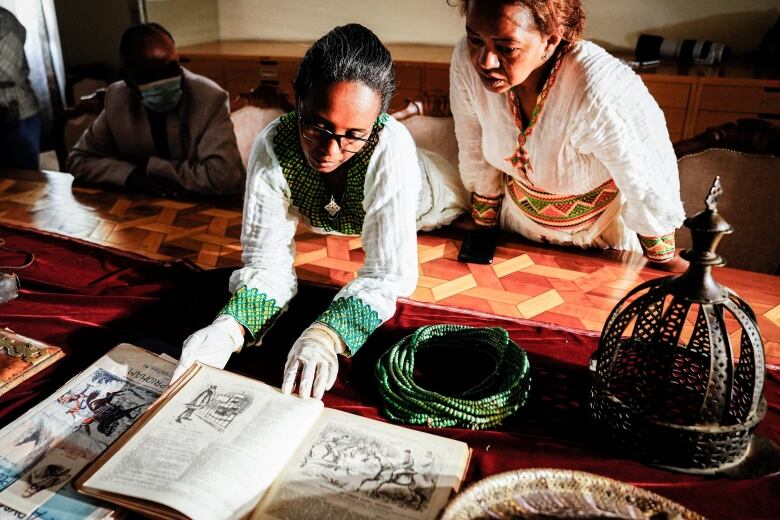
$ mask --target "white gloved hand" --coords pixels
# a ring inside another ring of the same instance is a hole
[[[301,374],[298,386],[300,396],[304,398],[311,397],[321,399],[325,391],[331,389],[335,383],[338,371],[338,354],[343,354],[345,350],[345,345],[342,339],[330,328],[320,323],[315,323],[305,330],[292,347],[289,353],[285,367],[282,391],[286,394],[290,394],[293,390],[300,369]]]
[[[240,350],[244,343],[243,326],[230,315],[222,314],[215,319],[212,324],[193,333],[184,342],[179,363],[173,374],[171,384],[175,381],[193,364],[198,361],[204,364],[218,368],[224,368],[232,353]]]

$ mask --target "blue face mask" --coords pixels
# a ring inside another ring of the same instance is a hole
[[[142,104],[149,110],[160,113],[164,113],[172,111],[179,103],[183,95],[181,86],[182,78],[180,75],[139,86]]]

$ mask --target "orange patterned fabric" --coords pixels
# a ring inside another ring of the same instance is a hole
[[[556,195],[533,188],[508,175],[505,179],[510,196],[520,210],[529,218],[538,224],[550,228],[565,230],[571,230],[575,228],[585,228],[591,225],[615,199],[619,192],[613,180],[608,181],[587,193],[576,195]]]

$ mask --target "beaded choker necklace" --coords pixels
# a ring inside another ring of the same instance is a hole
[[[554,85],[564,57],[572,46],[565,42],[559,46],[559,50],[555,54],[555,63],[538,96],[527,127],[523,128],[523,122],[520,107],[520,100],[514,87],[508,91],[508,102],[514,118],[515,124],[519,131],[517,140],[518,144],[516,149],[512,156],[506,158],[524,178],[528,180],[528,172],[532,171],[529,154],[525,147],[541,115],[550,91]]]

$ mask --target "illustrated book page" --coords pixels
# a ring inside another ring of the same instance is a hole
[[[46,399],[0,431],[0,505],[0,520],[30,518],[66,520],[110,517],[112,512],[75,493],[67,484],[78,472],[107,448],[166,390],[176,364],[175,360],[129,344],[122,344],[117,346]]]
[[[331,518],[434,519],[453,491],[458,489],[468,463],[469,449],[464,443],[326,408],[321,401],[282,394],[278,389],[243,376],[196,364],[155,404],[153,408],[74,482],[77,490],[156,518],[259,518]]]
[[[7,329],[0,329],[0,394],[3,394],[61,358],[65,355],[59,347],[49,345],[15,333]]]
[[[469,461],[470,451],[465,443],[365,418],[337,410],[325,409],[320,419],[284,475],[253,514],[253,520],[265,519],[314,520],[329,518],[351,520],[371,519],[392,520],[420,520],[437,518],[453,491],[459,489]]]
[[[323,406],[321,401],[284,395],[279,390],[253,379],[197,364],[183,375],[153,409],[76,481],[76,487],[81,492],[119,504],[153,517],[239,518],[249,514],[287,464],[319,416]]]

